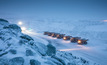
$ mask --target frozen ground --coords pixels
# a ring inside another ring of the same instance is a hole
[[[10,23],[15,24],[16,24],[20,21],[24,24],[20,25],[19,26],[24,30],[21,32],[19,27],[17,30],[17,25],[15,25],[16,27],[15,31],[13,25],[13,30],[10,25],[10,29],[8,25],[9,24],[4,23],[7,28],[3,29],[2,23],[0,23],[0,65],[1,65],[4,63],[5,65],[8,64],[8,60],[13,63],[18,62],[16,64],[20,65],[21,62],[23,65],[30,65],[30,60],[31,62],[33,58],[33,63],[37,63],[37,65],[44,65],[46,64],[55,65],[61,64],[59,65],[64,65],[64,63],[63,62],[67,65],[97,65],[93,63],[97,63],[101,65],[107,65],[107,20],[107,8],[106,1],[77,1],[73,2],[67,1],[60,2],[62,1],[55,2],[51,1],[52,2],[46,1],[40,1],[34,2],[30,0],[31,1],[6,1],[2,0],[4,1],[0,1],[0,18],[2,18],[8,20]],[[67,35],[76,36],[80,36],[78,37],[89,39],[88,44],[86,45],[79,45],[76,43],[70,43],[70,41],[64,41],[61,39],[52,38],[44,35],[43,34],[44,31],[55,32],[59,33],[63,33]],[[55,46],[58,51],[55,57],[57,58],[54,58],[50,57],[43,53],[49,52],[48,51],[48,50],[43,48],[47,48],[48,43],[50,43]],[[23,33],[29,35],[34,38],[33,42],[32,40],[29,36],[27,37],[31,39],[30,41],[25,41],[27,40],[22,38],[19,36],[23,36],[26,38],[26,35],[24,36]],[[83,61],[85,60],[78,58],[80,59],[77,58],[76,57],[81,57],[87,60],[89,63]],[[17,61],[14,62],[14,59],[22,59],[17,62]],[[76,56],[75,57],[66,52],[69,52]],[[63,59],[64,61],[59,62],[58,59]],[[31,42],[34,43],[33,47],[32,49],[32,44],[30,44]],[[32,53],[30,54],[29,55],[29,50]],[[20,31],[19,34],[16,31]],[[59,51],[65,51],[64,53]],[[103,21],[100,20],[105,20],[105,22]],[[63,58],[61,57],[62,55],[63,57]],[[92,62],[91,64],[90,63],[91,62]]]
[[[17,19],[5,18],[7,19],[12,23],[18,24],[17,23],[18,21],[22,21],[23,23],[24,24],[19,26],[21,27],[25,26],[27,31],[23,31],[23,33],[27,34],[34,38],[36,38],[35,40],[39,42],[41,41],[42,43],[46,44],[50,43],[54,45],[57,49],[57,50],[62,51],[70,52],[74,55],[78,57],[82,57],[86,59],[87,60],[98,63],[98,64],[102,65],[106,65],[107,64],[106,60],[107,62],[107,55],[106,57],[107,51],[107,32],[106,28],[107,26],[107,22],[97,21],[86,21],[88,20],[76,21],[64,20],[62,19],[61,21],[56,19],[57,20],[53,19],[43,19],[33,18],[32,16],[32,20],[28,18],[23,19],[21,20],[20,18],[20,20],[16,18]],[[44,36],[43,33],[44,31],[48,31],[52,32],[63,33],[67,35],[75,36],[79,36],[83,38],[89,39],[89,40],[87,45],[79,45],[74,43],[70,43],[70,41],[63,41],[62,39],[60,40],[55,38],[47,37],[49,36]],[[28,32],[30,27],[30,29],[33,29],[29,32]]]
[[[57,49],[57,50],[70,52],[77,56],[82,57],[90,61],[98,63],[101,65],[105,65],[107,64],[106,60],[107,62],[107,55],[106,57],[107,51],[107,29],[106,31],[107,24],[106,22],[94,21],[74,21],[76,22],[68,21],[54,21],[52,22],[51,20],[51,24],[49,21],[39,21],[39,24],[38,21],[34,21],[36,22],[31,22],[29,23],[33,26],[30,26],[34,31],[36,34],[34,35],[30,34],[25,32],[25,33],[30,35],[35,38],[35,37],[39,36],[37,37],[43,41],[41,42],[49,43],[53,44]],[[46,36],[43,35],[43,31],[49,31],[53,32],[64,33],[68,35],[77,36],[79,36],[83,38],[89,39],[88,44],[86,45],[79,45],[75,43],[70,43],[70,41],[63,41],[61,38],[61,40],[54,38],[53,38]]]
[[[61,41],[60,39],[59,43],[57,39],[51,40],[54,38],[43,36],[43,33],[38,33],[33,31],[33,30],[26,27],[21,27],[21,28],[15,24],[10,24],[7,20],[1,19],[0,20],[0,46],[1,44],[0,51],[0,65],[94,65],[98,65],[98,63],[96,64],[94,61],[86,60],[83,58],[79,56],[73,56],[71,52],[66,52],[66,49],[68,45],[65,44],[66,41],[60,42]],[[30,35],[25,35],[28,34]],[[68,42],[69,44],[69,41]]]

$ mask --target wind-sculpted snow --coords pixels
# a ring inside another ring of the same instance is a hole
[[[46,45],[40,42],[35,42],[35,40],[31,37],[22,33],[21,34],[21,30],[20,27],[15,24],[9,24],[6,20],[2,19],[0,19],[0,27],[1,25],[0,30],[0,65],[93,65],[95,64],[90,64],[90,62],[85,60],[86,59],[84,59],[77,57],[74,56],[70,53],[57,51],[55,47],[50,44]]]

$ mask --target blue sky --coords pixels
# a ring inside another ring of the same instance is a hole
[[[105,20],[107,19],[107,0],[49,0],[51,1],[47,0],[43,1],[44,0],[22,0],[24,1],[18,0],[19,1],[15,0],[0,0],[0,15],[1,13],[0,17],[2,17],[2,15],[4,16],[8,16],[8,17],[13,15],[16,16],[14,15],[21,17],[27,17],[25,16],[32,17],[37,17],[46,18],[61,19],[76,20],[94,20],[98,21]]]

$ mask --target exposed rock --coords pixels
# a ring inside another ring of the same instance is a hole
[[[9,65],[24,65],[24,59],[21,57],[16,57],[9,60]]]
[[[4,40],[2,41],[13,39],[11,38],[17,35],[18,34],[11,32],[13,31],[8,30],[4,30],[4,29],[0,31],[0,36],[1,40]]]
[[[28,41],[29,40],[22,39],[20,40],[19,41],[20,46],[21,45],[27,43]]]
[[[24,34],[19,37],[22,39],[24,39],[29,41],[34,40],[29,36]]]
[[[9,52],[13,54],[16,54],[18,52],[16,50],[12,49],[10,49]]]
[[[26,56],[33,56],[34,55],[32,51],[28,49],[27,51],[26,49]]]
[[[9,24],[10,23],[6,20],[2,19],[0,19],[0,29],[1,29],[5,26]]]
[[[47,52],[46,52],[48,56],[51,56],[56,54],[56,49],[53,45],[49,44],[47,46]]]
[[[11,24],[2,28],[7,29],[14,30],[16,32],[21,32],[21,28],[17,25],[15,24]]]
[[[4,19],[1,19],[0,17],[0,21],[7,22],[8,24],[8,21]]]
[[[10,44],[9,42],[7,45],[8,47],[12,45]]]
[[[2,50],[3,49],[0,49],[0,53]]]
[[[21,38],[19,42],[19,44],[23,44],[27,43],[31,45],[35,44],[34,43],[34,41],[30,36],[22,34],[20,37]]]
[[[0,39],[4,41],[4,37],[1,37],[0,35]]]
[[[88,63],[85,59],[81,58],[81,61],[84,63]]]
[[[46,54],[47,49],[46,45],[42,44],[44,43],[36,42],[38,43],[34,43],[36,44],[32,47],[35,49],[43,56],[47,55]]]
[[[40,65],[42,64],[38,61],[33,59],[30,60],[30,65]]]
[[[9,52],[3,52],[5,53],[1,53],[0,56],[0,57],[7,54]]]
[[[62,65],[66,65],[63,59],[61,59],[55,56],[52,56],[52,58],[53,58],[60,62],[61,64]]]
[[[33,46],[35,42],[32,40],[27,43]]]

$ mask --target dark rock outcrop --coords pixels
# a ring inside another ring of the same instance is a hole
[[[21,28],[17,25],[15,24],[11,24],[7,26],[2,27],[5,29],[9,29],[16,32],[21,32]]]
[[[9,65],[24,65],[24,59],[21,57],[16,57],[9,60]]]
[[[23,35],[20,36],[21,39],[24,39],[28,41],[34,40],[28,35],[23,34]]]
[[[32,51],[28,49],[27,51],[26,49],[26,56],[33,56],[34,55]]]
[[[30,60],[30,65],[40,65],[42,64],[38,61],[33,59]]]
[[[13,54],[16,54],[18,52],[14,49],[10,49],[9,52]]]
[[[51,56],[56,54],[56,49],[53,45],[49,44],[47,46],[47,52],[46,52],[48,56]]]

